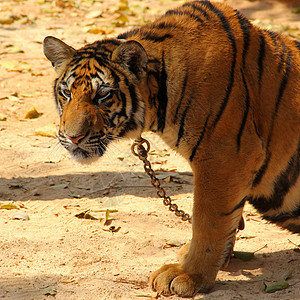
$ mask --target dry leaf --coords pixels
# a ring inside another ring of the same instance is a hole
[[[86,32],[88,33],[95,34],[107,34],[106,29],[103,27],[98,27],[94,26],[89,28],[88,28]]]
[[[172,240],[167,242],[166,243],[163,247],[164,249],[174,247],[181,247],[184,243],[181,242],[176,240]]]
[[[125,152],[125,153],[118,155],[117,158],[122,161],[126,158],[130,157],[132,155],[130,154]]]
[[[20,209],[18,206],[12,203],[7,203],[9,204],[4,204],[0,205],[0,209],[12,210],[13,209]]]
[[[233,251],[233,257],[237,258],[243,261],[249,261],[254,258],[254,252],[237,251]]]
[[[103,229],[103,231],[108,231],[114,233],[114,232],[118,232],[119,231],[121,227],[119,226],[120,227],[112,226],[108,229]]]
[[[29,220],[29,218],[28,214],[22,211],[18,211],[12,218],[14,220],[22,220],[26,221],[24,220]]]
[[[125,14],[121,13],[120,12],[119,16],[114,19],[113,24],[114,25],[117,27],[122,27],[126,25],[128,22],[129,24],[129,19]]]
[[[55,125],[51,124],[52,125],[47,125],[43,127],[35,129],[35,134],[38,135],[46,137],[54,137],[56,136],[56,132],[57,130]]]
[[[82,212],[81,212],[75,215],[75,217],[82,219],[85,219],[98,220],[96,217],[92,216],[89,212],[91,210],[87,210]]]
[[[53,189],[58,189],[63,188],[63,189],[67,187],[68,187],[69,183],[63,183],[65,184],[60,184],[52,186]]]
[[[7,116],[1,113],[0,114],[0,121],[6,121],[7,120]]]
[[[0,24],[3,25],[9,25],[13,23],[15,21],[14,18],[10,17],[6,17],[8,18],[0,18]]]
[[[97,18],[102,16],[102,11],[92,11],[88,13],[84,16],[86,17],[84,18],[89,19]]]
[[[9,61],[0,61],[0,66],[4,67],[7,71],[16,72],[21,72],[30,71],[31,69],[31,65],[26,62],[22,62],[17,60],[11,60]]]
[[[34,119],[39,117],[43,114],[41,113],[39,113],[36,109],[36,107],[32,107],[26,114],[24,118],[27,119]]]
[[[41,93],[37,91],[24,91],[26,92],[21,92],[21,93],[20,95],[24,97],[33,97],[40,96]]]
[[[43,292],[44,295],[49,296],[55,296],[57,293],[56,289],[47,287],[48,288],[44,291]]]
[[[289,283],[284,280],[281,281],[276,283],[268,286],[263,282],[265,287],[264,291],[267,293],[271,293],[285,289],[289,287],[290,286]]]

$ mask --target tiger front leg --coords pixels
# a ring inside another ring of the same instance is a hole
[[[238,190],[229,188],[224,191],[218,191],[217,182],[221,182],[221,178],[210,178],[204,174],[195,174],[195,179],[195,188],[193,218],[193,236],[188,251],[184,256],[181,263],[165,265],[150,275],[150,284],[152,289],[163,295],[169,295],[176,294],[182,297],[192,297],[198,292],[207,292],[213,287],[217,273],[231,255],[235,240],[236,231],[240,222],[245,201],[233,195]],[[233,201],[236,197],[237,201]]]

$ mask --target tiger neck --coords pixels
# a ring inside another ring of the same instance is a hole
[[[167,73],[165,67],[164,53],[163,50],[160,54],[161,59],[149,59],[148,72],[147,84],[148,84],[149,91],[147,107],[148,111],[146,113],[149,117],[146,123],[145,129],[154,132],[163,133],[166,126],[166,113],[168,101],[167,86]]]

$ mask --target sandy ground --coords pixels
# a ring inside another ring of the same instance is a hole
[[[49,62],[42,55],[42,39],[48,35],[54,35],[77,47],[105,36],[115,35],[137,25],[151,20],[168,8],[178,5],[176,1],[129,1],[130,5],[126,8],[126,1],[93,1],[89,0],[57,1],[33,0],[24,1],[2,0],[0,4],[0,120],[0,205],[13,204],[19,209],[0,209],[0,299],[153,299],[157,296],[147,285],[148,275],[163,264],[177,260],[177,250],[191,238],[191,225],[183,222],[167,211],[151,186],[140,162],[130,154],[131,141],[123,141],[111,146],[110,150],[101,160],[90,166],[82,166],[69,159],[68,155],[55,138],[40,136],[36,131],[45,126],[56,128],[58,121],[52,96],[52,84],[55,74]],[[291,234],[261,220],[251,206],[246,206],[245,212],[246,228],[238,236],[235,249],[242,251],[254,251],[266,245],[251,261],[245,262],[233,258],[228,268],[219,272],[215,288],[207,295],[197,294],[196,299],[300,299],[300,254],[295,249],[300,242],[299,236]],[[181,207],[190,213],[192,208],[192,176],[188,165],[181,157],[170,151],[158,137],[148,133],[153,151],[150,156],[154,169],[161,175],[167,177],[163,183],[167,191]],[[290,13],[294,7],[300,6],[300,1],[227,1],[260,24],[267,24],[292,35],[299,36],[300,14]],[[290,270],[295,270],[287,281],[290,285],[287,289],[271,294],[263,292],[263,280],[269,285],[278,281]],[[25,119],[25,114],[34,106],[42,115],[35,119]],[[74,215],[86,211],[97,219],[80,219]],[[30,218],[26,221],[14,220],[15,215],[22,212]],[[105,224],[107,208],[111,212]],[[169,299],[178,299],[175,295]]]

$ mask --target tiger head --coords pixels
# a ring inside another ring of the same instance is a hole
[[[82,163],[90,162],[103,155],[109,142],[115,139],[123,137],[130,138],[137,138],[141,133],[145,119],[145,105],[143,99],[147,98],[148,94],[146,70],[148,58],[144,49],[138,42],[113,39],[99,41],[76,50],[55,37],[46,37],[44,41],[44,54],[51,62],[56,71],[57,75],[54,86],[54,92],[57,110],[60,116],[60,124],[58,134],[59,141],[70,153],[73,158]]]

